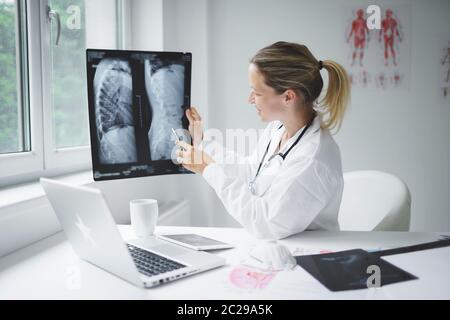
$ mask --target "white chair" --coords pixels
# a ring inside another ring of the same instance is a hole
[[[410,221],[411,197],[410,192],[406,184],[396,176],[384,172],[376,171],[355,171],[344,173],[344,189],[338,218],[340,224],[341,230],[352,231],[409,231]]]

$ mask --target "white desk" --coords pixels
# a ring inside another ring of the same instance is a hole
[[[191,232],[215,238],[235,245],[236,249],[224,250],[214,253],[227,258],[226,266],[179,280],[151,289],[140,289],[86,262],[79,260],[62,233],[55,235],[0,259],[0,299],[450,299],[450,247],[407,254],[385,257],[389,261],[420,278],[416,280],[384,286],[376,289],[368,289],[334,293],[329,291],[302,269],[298,266],[291,271],[280,272],[271,277],[259,274],[250,275],[259,278],[262,288],[252,288],[253,282],[245,281],[245,270],[239,269],[241,260],[245,256],[247,251],[255,242],[243,229],[220,228],[158,227],[156,233],[183,232]],[[302,248],[299,252],[310,253],[319,250],[340,250],[356,248],[371,249],[396,247],[438,240],[440,233],[369,232],[305,232],[281,242],[291,249]],[[130,226],[118,226],[125,239],[133,237]]]

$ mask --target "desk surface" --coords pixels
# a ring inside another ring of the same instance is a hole
[[[235,249],[221,250],[213,253],[227,258],[227,264],[222,267],[149,289],[141,289],[78,258],[62,232],[0,259],[0,299],[450,299],[450,275],[447,270],[450,263],[450,247],[400,255],[385,257],[386,260],[419,277],[418,280],[389,285],[378,288],[332,293],[297,265],[293,270],[274,273],[262,272],[242,265],[250,248],[256,244],[256,240],[248,235],[243,229],[227,228],[157,227],[156,233],[196,233],[234,244]],[[314,231],[303,233],[282,241],[295,255],[359,248],[371,250],[409,245],[433,241],[439,238],[442,233],[372,232],[330,232]],[[130,226],[118,226],[125,240],[134,237]]]

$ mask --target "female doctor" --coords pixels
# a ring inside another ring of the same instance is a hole
[[[294,43],[278,42],[260,50],[250,61],[248,74],[251,90],[249,102],[254,105],[261,120],[269,123],[261,137],[254,153],[237,164],[219,160],[230,153],[217,143],[204,141],[200,115],[194,107],[186,111],[189,122],[189,130],[193,139],[193,145],[178,141],[177,160],[186,168],[201,175],[215,191],[227,210],[246,230],[257,238],[270,239],[280,239],[307,230],[339,230],[338,215],[343,189],[343,178],[340,151],[329,130],[335,128],[340,128],[350,94],[349,80],[346,72],[342,66],[332,60],[319,61],[314,57],[306,46]],[[324,97],[319,103],[318,99],[323,90],[322,68],[328,72],[329,85]]]

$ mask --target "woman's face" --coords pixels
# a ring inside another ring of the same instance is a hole
[[[263,121],[268,122],[280,119],[283,112],[282,95],[277,94],[274,89],[265,84],[263,75],[259,72],[256,65],[250,63],[249,70],[249,80],[251,91],[249,98],[249,103],[255,105],[258,113],[262,120]]]

